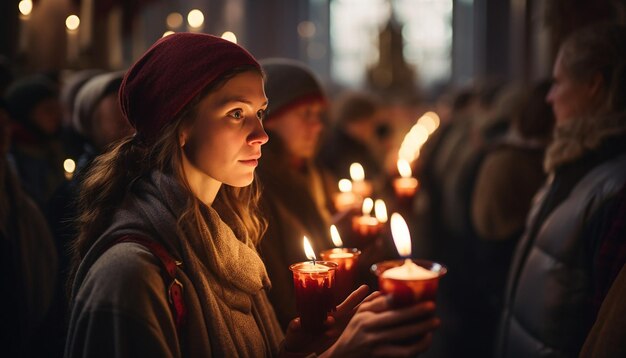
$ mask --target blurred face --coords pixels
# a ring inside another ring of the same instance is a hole
[[[268,138],[263,128],[262,121],[267,105],[262,76],[255,72],[246,72],[237,75],[229,80],[219,89],[211,93],[200,102],[196,119],[181,135],[181,141],[188,164],[184,170],[188,178],[194,176],[196,182],[207,182],[218,186],[223,183],[236,187],[243,187],[252,183],[256,166],[261,155],[261,146],[267,142]]]
[[[592,99],[592,93],[590,84],[574,80],[566,71],[563,66],[562,59],[563,54],[560,51],[553,69],[553,84],[546,98],[547,102],[551,104],[553,109],[557,125],[587,114],[591,107]]]
[[[291,155],[298,159],[311,159],[315,154],[319,139],[320,134],[323,127],[322,117],[326,109],[326,104],[322,101],[312,101],[297,105],[289,110],[283,111],[266,123],[267,128],[278,135],[285,144],[286,148]]]
[[[94,113],[94,123],[92,132],[93,142],[98,148],[103,149],[110,144],[133,133],[134,129],[124,117],[117,102],[117,95],[112,94],[103,98],[98,104]]]
[[[49,135],[57,133],[62,123],[62,107],[59,101],[53,98],[49,98],[40,102],[35,106],[30,115],[30,119],[35,126],[45,133]]]

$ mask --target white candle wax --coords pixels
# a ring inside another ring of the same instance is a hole
[[[299,272],[308,273],[319,273],[328,272],[329,268],[325,265],[309,263],[303,263],[298,269]]]
[[[354,256],[354,254],[353,253],[345,252],[334,252],[328,255],[330,256],[327,256],[331,259],[346,258],[350,258]]]
[[[383,272],[382,275],[385,278],[400,280],[422,280],[434,278],[438,276],[438,273],[428,270],[422,267],[407,259],[403,265],[391,268]]]

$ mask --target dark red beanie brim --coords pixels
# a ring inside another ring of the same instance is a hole
[[[122,113],[141,137],[147,140],[152,139],[170,121],[174,120],[184,107],[205,88],[228,71],[238,67],[252,65],[261,71],[259,64],[253,56],[240,46],[231,42],[208,34],[188,33],[177,33],[162,38],[153,44],[141,58],[127,71],[120,88],[119,96]]]

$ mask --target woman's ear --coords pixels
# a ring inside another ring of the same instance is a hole
[[[179,144],[181,148],[185,146],[188,138],[188,134],[189,130],[186,128],[182,130],[181,130],[179,134]]]

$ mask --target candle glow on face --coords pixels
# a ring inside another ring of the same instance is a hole
[[[406,159],[398,159],[397,164],[397,166],[400,176],[404,178],[408,178],[412,176],[412,172],[411,167],[409,163]]]
[[[374,206],[375,215],[376,219],[381,223],[386,223],[388,220],[388,215],[385,203],[382,199],[377,199],[375,202],[375,208]]]
[[[344,193],[352,191],[352,183],[350,180],[346,179],[340,179],[338,183],[338,187],[340,192]]]
[[[368,197],[369,198],[365,198],[362,205],[362,212],[364,216],[368,216],[370,215],[373,208],[374,204],[372,199]]]
[[[407,225],[405,221],[401,215],[397,213],[393,213],[391,217],[391,226],[392,236],[397,250],[401,257],[409,257],[411,254],[411,244],[410,233]]]
[[[350,164],[350,175],[353,181],[362,181],[365,179],[365,175],[363,167],[360,163],[354,163]]]
[[[336,226],[335,225],[331,225],[330,228],[330,232],[331,238],[335,247],[342,247],[343,245],[340,235]]]
[[[316,257],[313,249],[307,237],[305,235],[303,238],[303,243],[305,254],[308,259],[312,261],[316,261]]]

